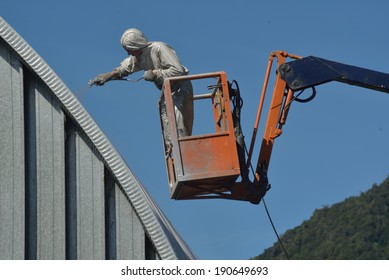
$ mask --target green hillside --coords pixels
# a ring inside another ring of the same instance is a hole
[[[356,259],[368,260],[389,259],[389,176],[381,185],[373,185],[371,189],[356,197],[351,197],[342,202],[315,211],[310,219],[304,222],[299,226],[286,232],[281,238],[286,249],[290,259],[305,260],[334,260],[338,259],[349,260],[358,260]],[[287,258],[278,242],[271,247],[265,250],[264,252],[253,259],[285,259]]]

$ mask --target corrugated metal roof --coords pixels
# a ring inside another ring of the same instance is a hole
[[[145,188],[139,181],[107,138],[72,92],[48,65],[33,49],[4,19],[0,17],[0,35],[21,58],[27,67],[37,74],[56,96],[61,103],[65,112],[78,123],[80,127],[89,138],[103,159],[107,167],[111,172],[125,192],[142,222],[146,230],[158,253],[162,259],[196,259],[195,255],[175,230],[161,210],[155,203]]]

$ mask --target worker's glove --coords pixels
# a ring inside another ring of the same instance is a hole
[[[143,76],[146,81],[154,81],[156,77],[153,72],[153,70],[149,70],[145,71]]]
[[[100,74],[93,79],[89,81],[89,85],[91,86],[94,85],[101,86],[105,84],[111,77],[111,73],[102,73],[104,74]]]

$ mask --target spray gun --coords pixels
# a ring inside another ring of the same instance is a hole
[[[143,77],[141,77],[137,79],[132,79],[124,78],[112,79],[115,80],[124,81],[133,82],[137,82],[145,78]],[[92,86],[97,84],[98,78],[94,78],[94,79],[88,81],[89,87],[93,87]]]
[[[98,84],[98,78],[95,78],[88,81],[88,87],[85,86],[78,90],[74,93],[77,97],[78,98],[82,97],[88,90],[91,87]],[[139,81],[145,78],[143,77],[139,77],[141,78],[135,79],[121,78],[115,79],[113,80],[117,80],[130,82],[134,82],[134,83]]]

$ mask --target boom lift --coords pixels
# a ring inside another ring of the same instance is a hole
[[[336,81],[387,93],[389,93],[389,74],[331,61],[312,56],[302,57],[290,54],[284,51],[277,51],[270,54],[268,64],[249,149],[246,149],[240,123],[241,99],[237,83],[227,81],[226,72],[219,72],[168,78],[164,82],[167,113],[170,125],[173,147],[165,148],[166,162],[171,198],[179,200],[184,199],[212,199],[217,198],[247,201],[258,205],[262,198],[270,188],[267,176],[271,155],[275,140],[282,134],[282,129],[286,122],[292,101],[309,102],[316,94],[315,86],[329,82]],[[194,95],[194,100],[210,99],[213,111],[215,132],[206,134],[178,137],[171,94],[171,84],[183,80],[211,79],[216,79],[216,83],[208,87],[209,93]],[[252,180],[248,176],[259,124],[262,112],[274,58],[277,62],[276,77],[271,101],[259,155]],[[312,88],[312,94],[308,99],[299,99],[301,92],[308,88]]]

